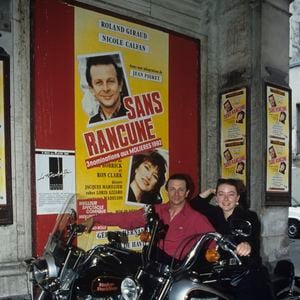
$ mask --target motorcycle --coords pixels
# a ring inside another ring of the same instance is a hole
[[[160,221],[157,220],[151,231],[152,240],[149,245],[145,250],[143,254],[142,264],[135,276],[128,276],[122,281],[121,286],[122,296],[124,300],[206,300],[233,300],[235,297],[228,287],[234,287],[249,274],[250,270],[235,253],[236,246],[233,241],[232,237],[237,236],[250,236],[251,232],[251,223],[243,221],[235,221],[232,225],[232,235],[222,235],[216,232],[211,232],[198,236],[196,243],[181,264],[177,265],[174,261],[169,264],[163,263],[155,259],[155,247],[153,247],[159,238],[158,236],[163,227]],[[300,299],[300,294],[295,288],[295,279],[288,285],[284,284],[276,292],[277,299]],[[217,245],[216,249],[207,248],[207,246],[212,240]],[[224,252],[228,254],[227,259],[223,259],[219,252]],[[283,278],[279,279],[277,284],[282,283]],[[284,276],[285,281],[288,276]]]
[[[85,231],[85,226],[76,223],[76,214],[71,200],[58,216],[52,232],[49,237],[41,257],[33,258],[25,261],[28,267],[33,284],[41,291],[38,297],[39,300],[58,299],[62,300],[107,299],[120,299],[120,286],[123,278],[129,274],[135,274],[141,262],[141,253],[125,248],[124,234],[121,232],[108,232],[108,237],[109,243],[102,245],[96,245],[91,250],[86,251],[76,246],[76,238]],[[145,214],[147,218],[147,224],[144,231],[141,235],[141,241],[147,243],[148,236],[147,231],[150,230],[152,219],[152,211],[151,206],[145,206]]]

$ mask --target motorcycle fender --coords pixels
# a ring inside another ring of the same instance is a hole
[[[207,293],[211,293],[211,298],[209,299],[213,299],[213,296],[220,297],[220,299],[228,300],[232,299],[217,290],[207,285],[195,282],[191,280],[185,279],[181,279],[181,280],[174,282],[169,293],[168,299],[177,300],[186,299],[187,295],[194,291],[202,291]]]

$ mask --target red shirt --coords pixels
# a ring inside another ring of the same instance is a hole
[[[167,253],[168,255],[173,256],[177,259],[182,259],[189,251],[196,241],[196,238],[190,239],[188,238],[195,234],[201,234],[209,232],[214,232],[215,230],[206,217],[198,212],[192,209],[188,203],[186,203],[181,211],[170,221],[169,203],[159,204],[155,205],[155,210],[164,224],[169,225],[165,238],[159,242],[159,248]],[[114,226],[118,226],[125,229],[132,229],[145,226],[144,208],[135,211],[119,213],[108,213],[100,214],[94,217],[94,220],[101,225]]]

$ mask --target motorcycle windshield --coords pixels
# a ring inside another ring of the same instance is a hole
[[[50,254],[48,253],[55,254],[53,253],[59,250],[59,249],[63,251],[66,247],[68,238],[69,238],[68,233],[68,227],[76,221],[75,202],[75,195],[72,195],[63,207],[60,213],[57,215],[56,222],[50,235],[49,236],[47,243],[44,249],[44,253]]]

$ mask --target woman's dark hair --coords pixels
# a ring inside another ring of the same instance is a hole
[[[230,178],[221,178],[217,180],[216,191],[217,191],[219,186],[223,184],[227,184],[235,187],[238,195],[240,195],[239,205],[243,208],[245,209],[249,208],[249,206],[247,202],[246,192],[246,188],[242,180],[238,179]]]
[[[286,163],[282,161],[280,164],[280,168],[279,172],[282,172],[280,173],[285,174],[286,169],[287,167]],[[281,168],[283,165],[284,169],[282,171]]]
[[[227,184],[235,187],[238,195],[240,195],[240,187],[238,183],[238,180],[237,179],[229,178],[222,178],[218,179],[216,187],[216,191],[217,191],[219,186],[223,184]]]
[[[282,121],[281,119],[281,122],[285,122],[286,121],[286,117],[287,117],[286,113],[282,111],[280,114],[280,118],[282,115],[284,117]]]
[[[244,170],[245,166],[245,162],[243,161],[241,161],[237,163],[236,170],[237,173],[241,173],[242,174]],[[238,170],[238,167],[241,166],[243,167],[241,171]]]
[[[145,203],[147,204],[154,203],[158,203],[162,202],[162,198],[160,194],[160,190],[165,182],[165,176],[167,165],[165,158],[161,154],[154,150],[155,151],[149,151],[133,156],[132,160],[132,164],[130,178],[130,184],[134,180],[135,176],[135,170],[144,162],[150,162],[154,166],[158,166],[158,179],[152,191],[142,193],[141,203]]]
[[[92,80],[90,70],[92,66],[101,65],[113,65],[116,71],[117,75],[117,79],[120,85],[123,79],[123,74],[122,69],[118,67],[115,61],[112,56],[105,55],[107,56],[98,56],[88,57],[86,61],[86,74],[85,72],[87,82],[90,87],[92,87]]]
[[[240,161],[240,163],[239,161],[237,165],[243,165],[241,166],[245,167],[245,162],[244,161]]]
[[[238,117],[242,116],[241,119],[242,121],[244,119],[245,115],[245,111],[241,110],[243,111],[239,111],[237,114],[237,119],[238,121]]]

